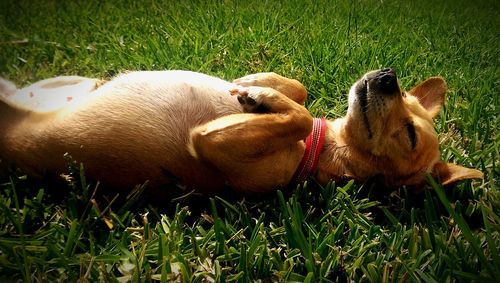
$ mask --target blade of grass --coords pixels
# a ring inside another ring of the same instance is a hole
[[[462,232],[464,236],[471,245],[483,266],[488,270],[488,272],[495,280],[500,281],[500,278],[496,278],[497,274],[487,259],[476,239],[473,235],[469,227],[463,218],[461,214],[457,213],[452,207],[444,192],[442,187],[431,177],[429,177],[428,180],[431,185],[436,192],[441,202],[448,212],[452,217]]]

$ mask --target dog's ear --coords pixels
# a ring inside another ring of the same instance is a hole
[[[483,179],[484,175],[481,171],[460,166],[452,163],[439,162],[433,167],[432,174],[442,185],[446,185],[454,183],[458,181],[469,179]]]
[[[408,93],[416,97],[417,97],[421,105],[429,112],[432,117],[435,117],[439,112],[444,102],[447,89],[447,85],[443,78],[439,77],[431,77],[426,80],[413,88]]]

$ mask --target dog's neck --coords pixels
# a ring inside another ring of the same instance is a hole
[[[327,121],[328,125],[323,144],[323,150],[320,156],[317,168],[316,180],[323,184],[325,184],[331,180],[335,181],[339,181],[347,179],[363,180],[369,177],[372,173],[369,167],[361,166],[359,165],[366,163],[362,160],[359,160],[360,155],[352,153],[355,149],[354,146],[350,143],[345,130],[346,120],[345,118],[340,118],[333,121]]]

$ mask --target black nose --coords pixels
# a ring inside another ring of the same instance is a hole
[[[375,78],[376,79],[379,90],[384,93],[391,94],[397,91],[398,89],[397,77],[394,70],[391,68],[385,68],[381,70],[378,73]]]

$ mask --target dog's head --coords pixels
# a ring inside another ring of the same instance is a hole
[[[482,178],[482,173],[476,170],[466,168],[453,164],[441,162],[437,135],[433,126],[433,119],[439,112],[444,102],[447,88],[444,79],[437,77],[432,77],[421,83],[409,91],[402,91],[399,86],[395,72],[391,69],[382,69],[367,73],[352,86],[349,95],[349,107],[345,122],[346,137],[356,156],[365,163],[362,170],[374,170],[366,173],[370,175],[382,175],[386,184],[391,186],[408,185],[416,185],[424,182],[426,173],[430,173],[439,179],[442,184],[448,184],[459,180],[473,178]]]

